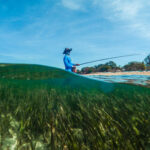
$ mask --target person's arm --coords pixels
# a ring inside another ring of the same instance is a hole
[[[80,66],[80,64],[76,64],[76,66]]]

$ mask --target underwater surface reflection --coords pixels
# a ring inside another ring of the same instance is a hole
[[[110,76],[96,75],[90,75],[87,77],[95,79],[102,81],[113,83],[117,82],[118,83],[129,83],[143,85],[150,85],[150,76],[142,75],[116,75],[112,76],[114,75]]]

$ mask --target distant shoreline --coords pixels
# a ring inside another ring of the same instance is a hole
[[[145,75],[150,76],[150,71],[140,71],[142,72],[138,71],[132,71],[128,72],[99,72],[87,74],[81,74],[86,76],[91,75],[100,75],[109,76],[122,75]]]

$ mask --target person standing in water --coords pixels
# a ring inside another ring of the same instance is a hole
[[[65,69],[66,71],[75,72],[76,72],[76,66],[79,66],[81,64],[73,64],[71,61],[71,59],[69,55],[71,54],[69,53],[73,50],[71,48],[69,49],[70,48],[65,48],[64,52],[62,53],[65,55],[63,61],[64,61]]]

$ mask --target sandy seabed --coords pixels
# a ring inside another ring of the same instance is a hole
[[[82,74],[85,75],[102,75],[107,76],[120,75],[145,75],[150,76],[150,71],[140,71],[142,72],[138,71],[133,71],[129,72],[101,72],[86,74]]]

